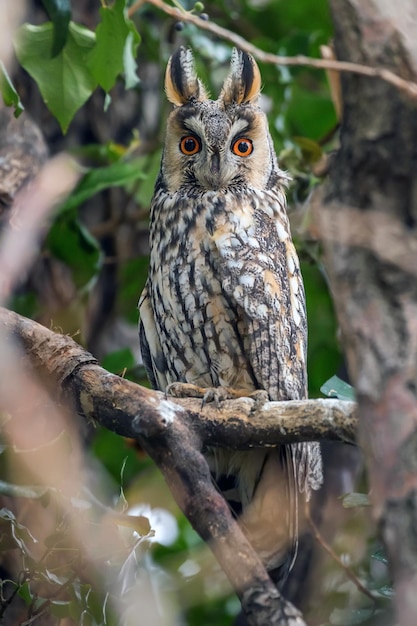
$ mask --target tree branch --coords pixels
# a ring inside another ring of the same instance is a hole
[[[177,502],[195,529],[210,546],[239,596],[250,625],[303,626],[304,622],[296,609],[282,597],[270,579],[262,563],[233,517],[226,502],[213,485],[209,469],[201,450],[204,445],[218,445],[243,449],[255,446],[269,446],[308,439],[354,440],[356,422],[355,403],[335,400],[320,400],[268,403],[258,410],[251,399],[228,401],[219,409],[210,405],[201,410],[201,399],[166,399],[165,394],[147,389],[109,373],[100,367],[95,359],[69,337],[57,334],[34,322],[4,309],[0,309],[0,332],[13,336],[22,346],[31,364],[51,388],[72,404],[85,419],[96,421],[120,435],[136,439],[154,460],[162,472]]]
[[[374,67],[358,63],[347,61],[314,58],[303,55],[289,56],[283,56],[265,52],[234,32],[222,27],[211,21],[206,21],[188,11],[179,9],[167,4],[162,0],[146,0],[146,3],[151,4],[177,20],[188,22],[225,40],[237,47],[248,52],[261,62],[285,66],[304,66],[319,69],[347,72],[373,78],[379,78],[394,86],[413,100],[417,100],[417,83],[404,79],[385,67]],[[130,17],[144,4],[144,0],[138,0],[127,10]]]
[[[35,369],[64,389],[66,394],[85,418],[94,420],[121,436],[134,438],[138,436],[151,437],[157,435],[162,424],[168,424],[178,417],[203,445],[219,446],[240,450],[256,447],[266,447],[302,441],[330,440],[354,443],[357,423],[356,403],[334,399],[299,400],[282,402],[268,402],[259,408],[251,398],[223,401],[220,410],[213,404],[206,404],[203,409],[199,398],[167,398],[165,393],[148,389],[110,373],[99,366],[96,359],[68,336],[55,333],[39,324],[0,307],[0,327],[20,340]]]

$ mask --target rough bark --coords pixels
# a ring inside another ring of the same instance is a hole
[[[328,181],[315,200],[317,223],[325,244],[327,263],[351,378],[357,390],[361,440],[368,469],[375,515],[388,551],[397,593],[396,603],[401,626],[414,626],[417,613],[417,445],[417,111],[415,103],[379,79],[370,80],[353,74],[345,74],[341,77],[344,108],[339,150],[332,164]],[[385,66],[409,81],[416,78],[417,52],[415,41],[416,7],[414,0],[405,0],[400,5],[384,0],[331,0],[335,30],[335,47],[338,58],[374,66]]]
[[[0,214],[11,206],[18,191],[23,188],[25,184],[36,176],[47,159],[48,151],[42,135],[39,129],[28,117],[15,119],[10,109],[0,109]]]
[[[108,372],[99,366],[95,358],[67,335],[58,334],[31,320],[0,307],[0,331],[10,334],[22,345],[29,361],[52,391],[65,396],[86,420],[94,420],[121,436],[134,438],[138,436],[148,437],[157,436],[162,423],[164,428],[176,417],[182,420],[200,446],[214,445],[240,450],[256,447],[265,447],[302,441],[338,441],[354,443],[357,423],[355,402],[332,399],[322,399],[279,402],[268,402],[259,407],[250,397],[223,401],[219,409],[213,402],[202,407],[200,398],[168,398],[164,393],[148,389]]]

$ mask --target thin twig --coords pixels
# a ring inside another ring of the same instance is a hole
[[[330,545],[325,541],[316,525],[312,519],[311,516],[308,502],[306,502],[305,511],[306,518],[313,532],[315,538],[322,547],[331,557],[344,571],[347,576],[354,584],[360,592],[375,602],[376,599],[373,595],[360,581],[350,567],[343,563],[343,562]]]
[[[74,582],[78,578],[79,574],[78,572],[74,572],[68,579],[66,582],[61,585],[55,593],[51,594],[49,598],[45,600],[29,618],[23,622],[21,622],[21,626],[28,626],[38,619],[44,615],[53,602],[55,600],[61,596],[63,592],[67,590]]]
[[[417,83],[406,80],[386,68],[378,67],[372,67],[346,61],[313,58],[304,55],[284,56],[268,53],[252,44],[239,35],[210,21],[204,20],[188,11],[178,9],[167,4],[162,0],[147,0],[147,4],[151,4],[177,20],[191,23],[200,28],[208,31],[222,39],[229,41],[237,47],[249,53],[262,62],[284,66],[304,66],[319,69],[349,72],[373,78],[379,78],[391,84],[415,100],[417,100]],[[139,0],[132,5],[128,11],[129,16],[133,16],[136,11],[146,3],[144,0]]]

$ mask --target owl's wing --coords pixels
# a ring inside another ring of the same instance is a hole
[[[304,289],[296,252],[289,235],[283,240],[278,239],[275,224],[270,220],[276,232],[257,232],[260,228],[248,230],[214,233],[213,238],[220,256],[218,270],[225,293],[240,309],[246,332],[246,348],[250,362],[260,387],[266,390],[272,400],[300,399],[306,396],[306,337],[307,333]]]
[[[140,315],[139,330],[139,335],[142,359],[146,370],[149,381],[153,389],[165,390],[167,383],[165,373],[168,369],[165,357],[164,356],[154,320],[154,316],[148,289],[147,283],[139,300],[138,306]]]
[[[240,309],[245,329],[245,346],[249,361],[259,386],[267,391],[271,400],[303,399],[307,396],[306,350],[307,328],[304,288],[297,254],[290,236],[287,220],[278,223],[265,214],[248,219],[247,214],[235,221],[234,227],[224,227],[214,231],[213,239],[219,254],[218,272],[222,282],[222,287],[227,295]],[[308,498],[310,490],[319,488],[322,481],[321,456],[318,443],[293,445],[286,465],[294,465],[294,474],[301,492],[305,490]]]

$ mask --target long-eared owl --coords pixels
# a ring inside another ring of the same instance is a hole
[[[265,115],[257,104],[261,83],[258,66],[250,55],[234,49],[230,69],[217,100],[211,100],[196,74],[191,51],[181,47],[168,62],[165,85],[167,97],[175,106],[168,119],[164,152],[151,206],[150,227],[150,263],[148,280],[140,300],[140,337],[143,358],[152,387],[163,390],[173,382],[189,383],[206,388],[235,388],[244,396],[264,389],[271,400],[305,399],[307,392],[306,361],[306,317],[304,288],[297,255],[291,237],[286,210],[285,188],[288,178],[278,165]],[[281,568],[283,577],[292,565],[297,543],[297,513],[299,496],[319,486],[321,481],[321,459],[318,444],[283,445],[268,451],[258,449],[245,452],[209,450],[207,456],[214,478],[235,511],[239,512],[243,528],[270,569]]]

